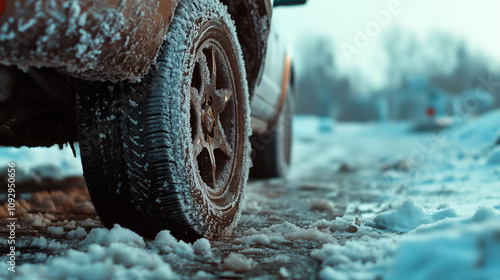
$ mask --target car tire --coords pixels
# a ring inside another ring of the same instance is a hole
[[[241,50],[233,23],[225,7],[217,0],[187,0],[180,1],[155,64],[140,84],[89,83],[81,82],[78,93],[79,139],[84,173],[95,208],[105,226],[110,227],[117,223],[151,239],[161,230],[168,229],[175,237],[190,242],[202,237],[222,236],[231,232],[239,216],[250,163],[250,124],[247,80]]]
[[[269,178],[282,177],[286,176],[291,159],[292,135],[292,123],[294,111],[294,97],[292,85],[289,85],[286,99],[284,106],[274,122],[273,121],[268,130],[264,133],[252,135],[251,139],[252,147],[252,152],[253,166],[250,172],[251,177],[256,178]]]

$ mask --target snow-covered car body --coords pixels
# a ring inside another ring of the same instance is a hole
[[[75,121],[74,108],[73,81],[65,77],[75,77],[91,81],[136,82],[141,80],[155,61],[175,12],[179,0],[146,0],[142,1],[128,0],[76,0],[72,1],[60,0],[2,0],[3,9],[0,14],[0,145],[11,146],[47,146],[77,141],[76,127],[69,125]],[[241,1],[221,0],[235,22],[243,54],[250,94],[262,75],[262,71],[270,25],[273,3],[269,0],[249,0]],[[37,80],[37,84],[24,92],[23,97],[16,97],[17,93],[13,93],[15,85],[24,71],[30,78]],[[41,125],[40,129],[32,128]]]

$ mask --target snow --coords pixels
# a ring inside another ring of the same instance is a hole
[[[21,218],[22,222],[29,226],[41,227],[46,226],[52,222],[50,221],[55,219],[55,217],[51,214],[43,214],[39,213],[35,214],[31,213],[27,213]]]
[[[65,243],[56,241],[57,240],[51,240],[47,245],[47,249],[53,251],[63,251],[67,249],[68,249],[69,245]]]
[[[301,243],[308,242],[313,242],[324,243],[336,241],[338,236],[331,235],[333,232],[337,232],[341,236],[353,234],[359,230],[363,233],[367,233],[366,228],[364,225],[360,227],[355,225],[355,218],[350,216],[338,217],[332,220],[321,219],[321,220],[311,222],[309,226],[304,227],[298,226],[292,223],[288,222],[277,224],[257,230],[253,228],[251,228],[243,232],[243,237],[238,238],[238,240],[241,244],[252,245],[259,245],[282,244],[293,242]]]
[[[289,273],[285,267],[281,267],[279,271],[279,275],[283,278],[287,279],[291,277],[290,273]]]
[[[250,201],[245,201],[244,204],[242,212],[247,213],[257,212],[261,211],[261,207],[260,207],[258,202],[254,200]]]
[[[244,255],[236,253],[232,253],[224,259],[222,265],[224,270],[230,270],[236,272],[245,272],[251,270],[257,266],[257,264],[253,259],[245,257]]]
[[[198,279],[211,279],[216,278],[215,275],[213,275],[204,271],[201,271],[201,270],[197,272],[195,276]]]
[[[207,239],[203,238],[201,238],[194,242],[192,246],[195,254],[204,256],[205,255],[209,255],[213,252],[211,252],[211,247],[210,243]]]
[[[406,235],[396,235],[377,238],[365,236],[359,239],[348,241],[343,245],[334,243],[326,244],[320,249],[313,252],[312,256],[321,262],[323,267],[319,274],[320,279],[375,279],[379,277],[386,279],[453,279],[462,277],[466,279],[495,279],[500,273],[498,249],[500,245],[500,240],[497,236],[500,232],[500,212],[490,208],[480,208],[472,217],[464,218],[450,218],[441,220],[432,224],[424,224],[411,231]],[[413,216],[429,217],[423,210]]]
[[[498,146],[494,148],[494,149],[491,153],[487,161],[487,164],[490,165],[500,165],[500,146]]]
[[[386,205],[381,205],[385,210],[378,213],[367,212],[359,226],[364,235],[352,238],[343,244],[331,241],[312,253],[313,257],[322,263],[319,275],[319,279],[497,279],[500,275],[499,233],[500,225],[500,214],[497,209],[500,196],[498,186],[498,148],[497,143],[500,130],[500,111],[495,111],[471,121],[448,129],[438,135],[429,133],[426,137],[417,140],[414,150],[409,150],[407,155],[394,155],[407,162],[410,169],[385,171],[385,187],[398,186],[399,191],[388,196]],[[355,133],[361,135],[369,131],[369,125],[365,126],[365,131],[354,131],[354,126],[343,127],[342,123],[334,128],[338,134]],[[353,202],[346,212],[355,214],[360,205]],[[389,124],[382,132],[386,134],[391,130],[397,135],[399,130]],[[328,219],[316,222],[316,227],[321,228],[329,224]],[[374,142],[380,134],[370,131]],[[377,145],[381,150],[390,149],[389,145]],[[300,147],[305,156],[308,147]],[[308,126],[308,131],[315,130],[317,126]],[[399,137],[413,137],[405,133]],[[375,125],[381,130],[383,125]],[[311,123],[310,118],[303,121]],[[342,158],[342,151],[337,151]],[[414,160],[419,156],[422,160]],[[373,206],[365,205],[374,210]]]
[[[444,229],[438,225],[435,229],[429,228],[423,233],[417,233],[403,238],[399,247],[396,252],[393,262],[386,275],[386,279],[438,279],[497,279],[500,275],[500,240],[499,236],[500,232],[500,213],[496,212],[492,217],[476,220],[475,217],[458,222],[455,226]],[[479,209],[476,216],[481,214]]]
[[[376,216],[373,220],[377,227],[397,232],[408,232],[416,228],[421,225],[434,223],[444,219],[457,217],[457,215],[453,209],[448,208],[435,211],[427,211],[420,205],[416,204],[414,200],[409,199],[400,206],[397,209],[382,213]]]
[[[458,127],[451,129],[448,137],[456,141],[466,142],[467,144],[476,145],[474,148],[479,149],[486,147],[496,142],[500,137],[499,126],[498,118],[500,114],[498,110],[496,110],[487,113],[476,119],[465,123]]]
[[[188,255],[192,255],[194,252],[193,246],[190,244],[188,244],[181,240],[180,241],[173,237],[167,229],[158,233],[155,239],[151,242],[149,244],[151,248],[163,253],[173,253],[177,255],[185,256]],[[197,248],[200,252],[207,251],[207,244],[200,240],[201,244],[197,244]]]
[[[316,227],[321,230],[323,229],[327,229],[332,232],[338,231],[353,232],[357,231],[356,220],[356,218],[352,216],[346,216],[342,217],[336,217],[335,219],[331,220],[321,219],[311,224],[312,227]]]
[[[193,245],[174,239],[168,231],[159,232],[155,240],[147,241],[135,233],[116,224],[112,229],[94,228],[87,234],[85,229],[80,225],[66,234],[66,239],[61,238],[65,232],[64,228],[60,226],[51,226],[47,227],[48,236],[41,236],[32,238],[23,236],[15,244],[20,247],[33,247],[57,253],[39,264],[31,264],[25,263],[16,266],[16,279],[65,279],[133,279],[176,279],[180,278],[173,272],[170,262],[178,262],[181,257],[193,258],[198,257],[202,259],[211,258],[212,254],[211,245],[207,239],[199,239]],[[0,278],[7,277],[5,264],[0,265]],[[96,224],[85,221],[78,224],[92,224]],[[170,254],[165,258],[166,251]],[[39,218],[42,214],[33,216]],[[73,249],[76,245],[78,251]],[[45,222],[50,225],[50,220]]]
[[[50,234],[55,237],[62,237],[64,234],[64,228],[62,227],[49,226],[47,230],[49,234]]]
[[[173,272],[170,265],[162,260],[160,256],[152,252],[145,251],[123,244],[112,244],[108,247],[104,247],[94,244],[89,246],[87,252],[82,252],[73,250],[69,250],[64,256],[49,258],[45,264],[25,264],[16,267],[16,279],[33,279],[33,275],[37,275],[37,279],[90,279],[88,280],[105,279],[178,279],[177,275]],[[0,276],[6,276],[6,264],[2,264]]]
[[[332,201],[320,198],[316,198],[312,200],[311,203],[310,209],[313,210],[321,211],[326,212],[333,212],[334,208],[334,205]]]
[[[87,233],[84,228],[83,228],[79,226],[75,229],[68,232],[67,237],[69,239],[77,239],[77,240],[85,238],[87,235]]]
[[[143,238],[136,233],[126,228],[124,228],[117,224],[115,224],[113,228],[109,230],[105,228],[95,228],[90,231],[86,237],[81,243],[83,245],[97,244],[104,245],[109,245],[113,243],[122,243],[130,246],[145,247],[146,244]]]
[[[42,248],[46,248],[48,243],[47,244],[47,239],[45,237],[41,236],[41,237],[36,238],[32,241],[31,246],[36,247]]]
[[[23,147],[19,148],[7,147],[0,147],[0,175],[6,173],[6,167],[8,163],[15,162],[16,163],[16,179],[19,181],[35,178],[45,178],[47,177],[59,179],[72,176],[82,176],[83,172],[80,160],[79,159],[79,149],[77,149],[77,157],[76,161],[71,149],[68,146],[61,150],[56,146],[48,148],[31,148]]]

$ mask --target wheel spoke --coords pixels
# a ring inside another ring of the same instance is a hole
[[[203,89],[202,90],[203,93],[206,89],[204,88],[211,85],[211,71],[208,66],[208,60],[206,56],[202,51],[201,53],[198,57],[198,61],[201,73],[202,85]]]
[[[211,50],[212,61],[211,78],[211,83],[214,87],[215,89],[216,81],[216,73],[217,69],[216,64],[215,51],[213,47]]]
[[[222,128],[222,126],[219,120],[217,120],[217,126],[214,131],[214,149],[219,149],[229,158],[231,158],[233,152],[229,143],[226,137]]]
[[[204,147],[207,151],[209,155],[211,166],[212,174],[213,186],[215,190],[216,184],[216,161],[214,151],[214,147],[213,149],[214,143],[214,138],[208,137],[207,141],[203,140],[202,143],[203,149]]]
[[[203,120],[199,117],[204,113],[201,109],[201,97],[197,89],[193,87],[191,87],[191,100],[192,112],[195,113],[191,115],[191,118],[197,119],[193,122],[198,124]],[[193,139],[194,148],[195,156],[199,155],[202,149],[201,142],[203,138],[202,133],[202,129],[200,125],[194,125],[190,128],[192,129]],[[201,110],[201,115],[200,113]]]
[[[204,147],[202,143],[203,143],[203,140],[201,135],[199,135],[194,141],[194,156],[196,156],[197,157],[202,151]]]
[[[214,165],[212,165],[212,172],[213,184],[213,188],[216,189],[216,166]]]
[[[216,90],[216,101],[213,107],[214,107],[215,110],[217,114],[221,114],[224,110],[231,99],[233,92],[231,89],[220,89]]]

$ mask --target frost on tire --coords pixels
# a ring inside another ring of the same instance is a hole
[[[248,90],[243,60],[235,29],[225,7],[217,0],[180,1],[156,63],[140,84],[82,83],[79,87],[79,133],[84,173],[94,205],[104,224],[109,227],[118,223],[148,237],[153,237],[160,230],[169,229],[173,235],[184,240],[192,241],[202,236],[208,237],[224,235],[231,231],[239,216],[244,188],[248,175],[250,146],[248,140],[250,134]]]

